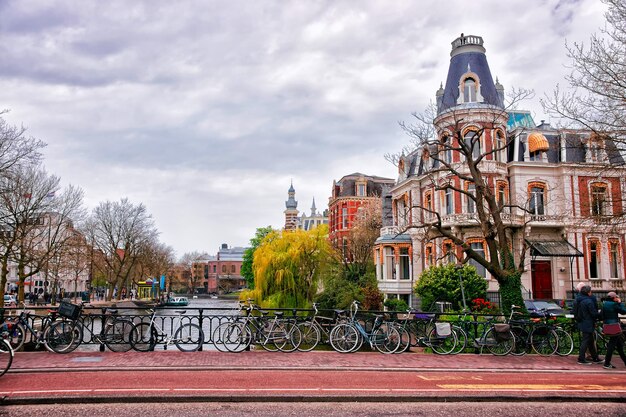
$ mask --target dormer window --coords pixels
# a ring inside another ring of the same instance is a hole
[[[476,96],[477,98],[476,89],[477,85],[475,80],[472,78],[466,78],[464,82],[463,91],[463,101],[466,103],[473,102],[477,102]]]
[[[367,195],[367,182],[364,177],[360,177],[356,182],[355,184],[356,190],[356,196],[362,197],[366,197]]]

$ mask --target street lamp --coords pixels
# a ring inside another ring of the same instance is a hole
[[[462,297],[464,311],[468,310],[467,309],[466,301],[462,277],[462,272],[463,266],[460,264],[455,267],[456,268],[458,273],[458,277],[460,285]]]

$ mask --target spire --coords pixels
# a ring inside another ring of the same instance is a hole
[[[315,199],[313,196],[313,199],[311,209],[311,216],[315,216],[316,214],[316,210]]]
[[[295,190],[293,186],[293,181],[291,181],[291,183],[290,187],[288,191],[288,199],[285,203],[287,209],[296,209],[297,207],[297,202],[295,199]]]

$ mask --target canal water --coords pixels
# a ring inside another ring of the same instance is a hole
[[[159,308],[155,320],[159,327],[163,327],[164,331],[169,334],[173,333],[171,326],[175,329],[178,325],[178,320],[176,311],[185,310],[185,317],[189,316],[193,317],[199,314],[199,309],[203,309],[202,315],[203,319],[203,327],[205,341],[210,340],[212,331],[229,316],[238,315],[239,311],[238,307],[239,305],[238,300],[234,299],[206,298],[195,298],[189,297],[189,305],[184,307],[175,307]],[[118,314],[122,316],[126,315],[134,317],[137,322],[136,317],[149,314],[148,310],[140,309],[131,309],[118,307]],[[100,345],[96,343],[91,344],[83,343],[75,350],[78,352],[92,352],[100,350]],[[100,331],[100,320],[95,320],[93,328],[93,333],[97,335]],[[212,343],[204,343],[202,349],[205,350],[216,350]],[[167,347],[167,351],[178,351],[178,348],[173,344]],[[164,350],[164,344],[157,344],[154,350]],[[92,335],[86,334],[83,339],[88,340]],[[191,323],[198,323],[197,318],[192,318]],[[183,318],[183,323],[188,321],[188,319]]]

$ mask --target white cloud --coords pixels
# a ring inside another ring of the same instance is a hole
[[[154,216],[163,241],[179,251],[204,250],[214,253],[220,244],[245,245],[258,226],[281,227],[289,182],[293,179],[300,210],[308,212],[313,196],[320,211],[326,205],[333,180],[354,172],[395,178],[395,168],[384,160],[383,153],[398,151],[408,140],[396,123],[410,118],[410,112],[423,110],[446,77],[451,42],[462,32],[483,36],[492,73],[506,86],[533,88],[539,97],[553,88],[567,74],[564,41],[583,41],[602,24],[604,6],[595,0],[567,1],[543,0],[534,5],[524,1],[445,2],[431,1],[358,2],[244,1],[133,2],[61,1],[51,6],[45,1],[0,2],[0,103],[13,111],[7,116],[12,123],[28,125],[31,134],[48,142],[45,165],[65,181],[84,187],[89,205],[125,197],[145,204]],[[527,106],[542,118],[537,99]]]

